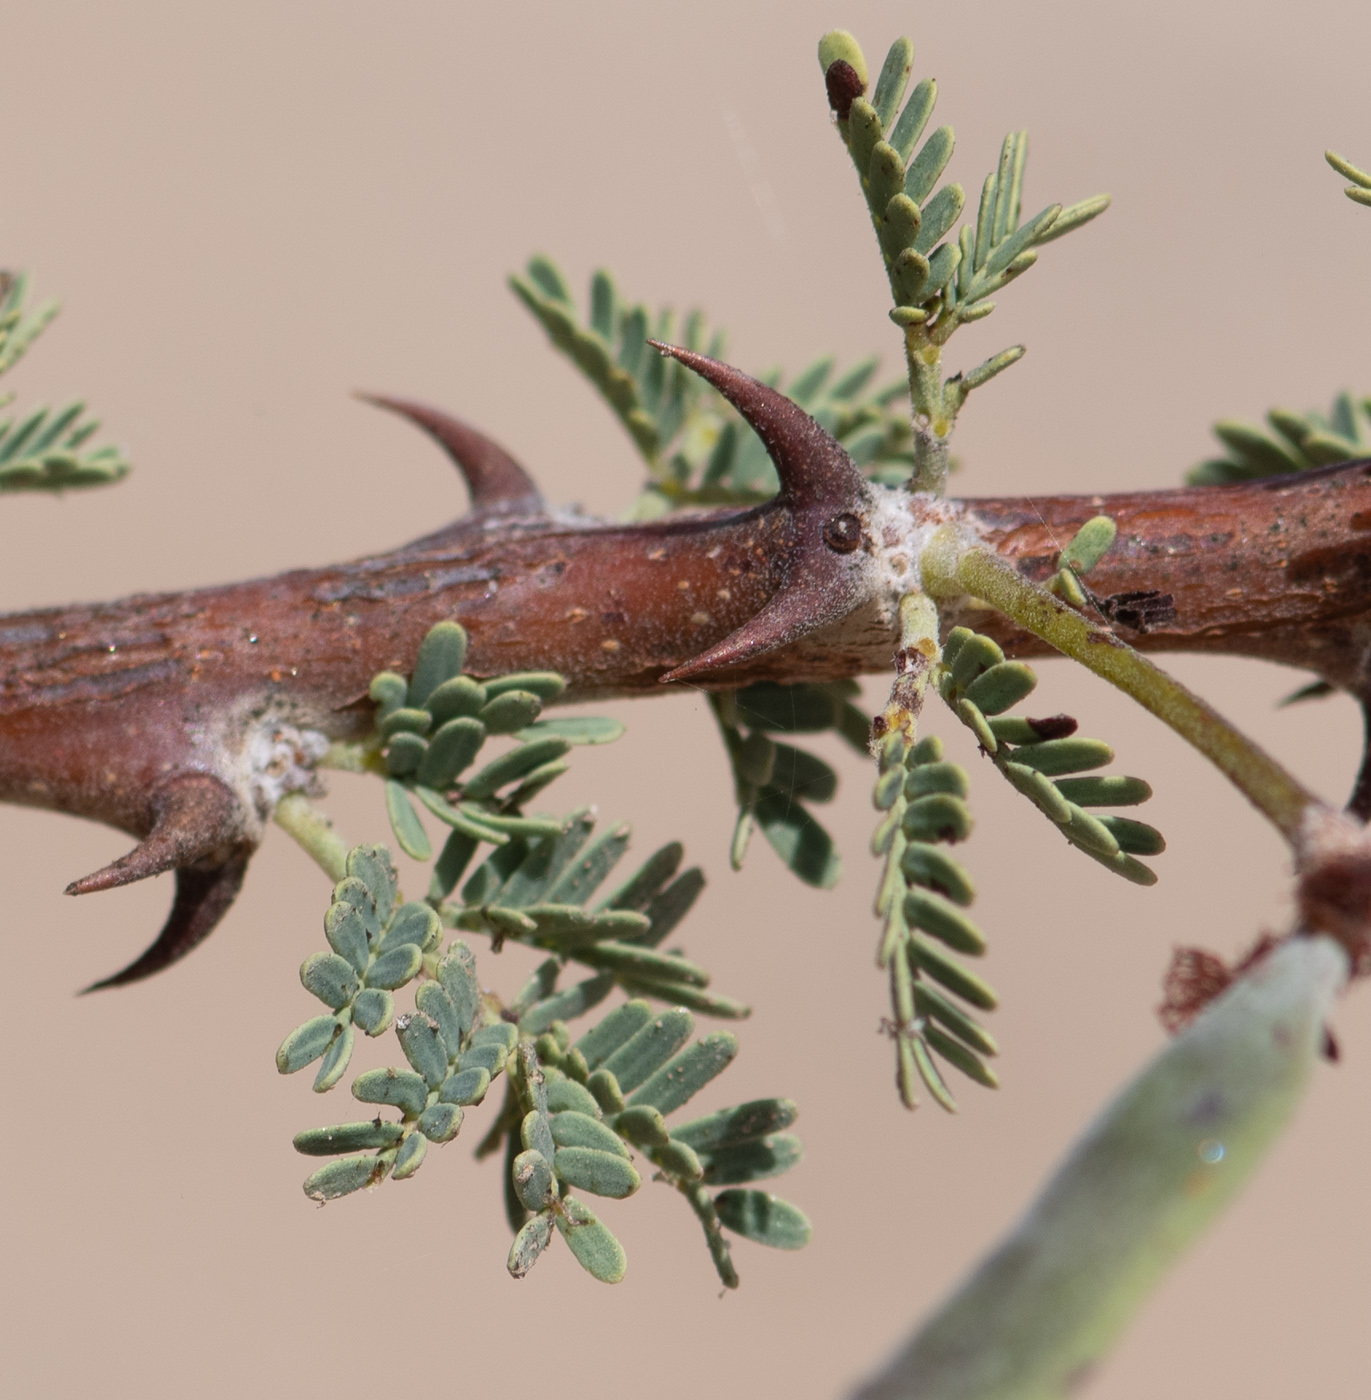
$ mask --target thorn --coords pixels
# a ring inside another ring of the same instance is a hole
[[[764,654],[842,618],[873,594],[868,567],[870,541],[864,529],[872,490],[841,445],[804,411],[778,391],[725,364],[698,353],[650,340],[652,347],[688,366],[719,391],[757,432],[777,470],[782,489],[770,507],[786,510],[794,526],[786,561],[785,582],[760,613],[720,643],[661,677],[663,682],[684,680]]]
[[[130,853],[105,867],[68,885],[65,894],[78,895],[111,889],[165,872],[222,857],[229,849],[246,842],[237,798],[223,782],[209,773],[191,772],[174,776],[159,787],[153,801],[154,820],[151,831]]]
[[[358,392],[356,398],[397,413],[425,431],[447,452],[465,479],[471,498],[471,515],[503,513],[544,514],[546,507],[537,486],[522,466],[499,445],[460,420],[412,401]]]
[[[85,988],[82,994],[143,980],[178,961],[208,937],[230,908],[242,884],[251,852],[246,848],[241,848],[224,862],[207,868],[188,867],[177,869],[175,898],[167,921],[151,946],[133,962],[120,971]]]

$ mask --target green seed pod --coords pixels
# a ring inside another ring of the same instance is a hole
[[[487,703],[488,696],[486,688],[468,676],[456,676],[436,688],[427,699],[425,707],[431,715],[434,727],[438,728],[455,718],[473,716]]]
[[[575,1047],[581,1051],[590,1069],[596,1069],[652,1019],[652,1009],[644,1000],[631,1000],[614,1009],[595,1026],[575,1041]]]
[[[1129,806],[1141,804],[1152,796],[1152,789],[1145,781],[1134,777],[1110,775],[1060,779],[1055,785],[1064,798],[1082,807]]]
[[[466,716],[447,720],[429,739],[428,748],[416,773],[416,781],[435,790],[443,791],[450,787],[457,776],[469,766],[483,745],[486,735],[485,725],[477,718]]]
[[[1079,576],[1085,576],[1098,564],[1113,543],[1117,533],[1116,523],[1109,517],[1101,515],[1086,521],[1078,530],[1061,554],[1058,567],[1072,570]]]
[[[438,982],[434,980],[425,980],[417,990],[415,999],[417,1010],[436,1024],[443,1041],[447,1058],[455,1058],[463,1037],[463,1029],[457,1017],[456,1009]]]
[[[427,750],[426,741],[413,733],[403,732],[392,737],[386,749],[385,759],[388,772],[394,776],[408,776],[417,771]]]
[[[376,915],[382,927],[390,920],[398,885],[398,876],[388,849],[381,845],[358,845],[349,850],[346,865],[347,876],[361,880],[375,904]],[[334,893],[335,900],[343,897],[336,885]]]
[[[482,1067],[473,1067],[450,1075],[440,1087],[438,1101],[463,1106],[477,1105],[482,1102],[491,1082],[490,1072]]]
[[[380,1068],[364,1072],[353,1080],[352,1095],[361,1102],[386,1105],[398,1108],[407,1115],[415,1116],[422,1112],[427,1103],[428,1086],[420,1075],[411,1071],[391,1068]]]
[[[998,1045],[990,1035],[973,1019],[926,982],[916,981],[913,986],[914,1007],[918,1015],[936,1020],[979,1053],[992,1056],[998,1054]]]
[[[484,1069],[492,1078],[504,1069],[509,1054],[502,1046],[491,1044],[472,1046],[460,1055],[458,1063],[461,1070]]]
[[[449,1052],[437,1023],[423,1013],[398,1018],[396,1025],[397,1036],[406,1057],[415,1070],[421,1075],[430,1089],[439,1087],[447,1077]]]
[[[697,1154],[704,1168],[704,1181],[714,1185],[736,1185],[780,1175],[795,1165],[802,1157],[802,1144],[793,1134],[781,1133],[754,1140],[734,1146]]]
[[[651,1156],[653,1163],[666,1173],[682,1181],[700,1181],[703,1176],[703,1167],[697,1155],[690,1146],[676,1140],[670,1140],[665,1144],[653,1150]]]
[[[359,992],[353,1003],[352,1010],[353,1023],[371,1038],[383,1033],[393,1022],[395,1011],[394,998],[390,992],[379,988],[366,988]]]
[[[490,734],[497,735],[511,733],[532,723],[542,710],[542,699],[530,691],[512,690],[503,693],[488,702],[479,713],[478,717]]]
[[[726,1069],[738,1053],[738,1040],[729,1032],[714,1032],[683,1050],[663,1065],[629,1096],[631,1106],[647,1105],[655,1108],[663,1114],[671,1114]]]
[[[441,921],[435,911],[422,901],[408,901],[396,910],[380,942],[379,951],[384,952],[402,944],[415,944],[426,952],[435,950],[442,935]]]
[[[1099,824],[1105,828],[1117,842],[1119,849],[1132,855],[1155,856],[1165,852],[1166,844],[1162,834],[1150,825],[1126,818],[1110,816],[1098,817]]]
[[[906,945],[907,955],[914,971],[924,973],[950,991],[983,1010],[993,1010],[998,1004],[996,994],[984,981],[944,954],[931,942],[916,935],[910,938]]]
[[[548,671],[511,673],[486,681],[484,686],[490,699],[510,691],[519,690],[532,693],[545,702],[559,698],[566,691],[566,681],[559,673]]]
[[[320,1016],[307,1021],[288,1036],[277,1051],[276,1060],[278,1071],[283,1074],[295,1073],[326,1053],[340,1029],[339,1021],[333,1016]]]
[[[904,796],[912,801],[933,793],[948,793],[964,799],[969,793],[969,784],[966,772],[960,765],[948,762],[931,762],[908,770],[904,785]]]
[[[962,698],[956,702],[954,710],[959,720],[973,732],[982,750],[987,754],[994,755],[998,750],[998,742],[985,717],[976,705],[970,699]]]
[[[928,735],[916,743],[910,751],[906,760],[906,767],[910,769],[926,764],[941,762],[944,751],[941,739],[935,735]]]
[[[549,1117],[535,1108],[525,1115],[521,1122],[520,1131],[520,1141],[525,1149],[538,1152],[547,1160],[551,1162],[555,1148],[555,1142],[552,1136]]]
[[[422,953],[419,946],[412,944],[402,944],[377,957],[367,973],[367,981],[369,986],[392,990],[402,986],[418,974],[422,963]]]
[[[432,725],[432,717],[426,709],[414,709],[403,707],[392,711],[378,725],[378,730],[383,738],[388,739],[400,733],[410,733],[422,736],[428,733]]]
[[[798,1118],[798,1107],[791,1100],[775,1098],[753,1101],[693,1120],[674,1129],[671,1135],[674,1140],[687,1143],[699,1153],[756,1139],[788,1128]]]
[[[426,634],[420,646],[409,685],[408,700],[411,705],[423,705],[440,685],[460,673],[464,663],[468,641],[466,631],[457,622],[445,621],[437,624]]]
[[[953,843],[966,839],[972,830],[973,821],[965,802],[951,794],[937,793],[920,798],[906,807],[902,825],[903,834],[911,841],[937,842],[944,841]]]
[[[1071,820],[1072,805],[1060,792],[1058,785],[1052,783],[1045,775],[1023,765],[1012,761],[1004,764],[1002,771],[1016,789],[1031,800],[1051,820],[1060,825],[1064,825]]]
[[[966,689],[965,698],[973,702],[984,716],[997,716],[1024,700],[1036,688],[1037,678],[1032,669],[1024,663],[1010,661],[994,665],[977,677]]]
[[[351,1002],[360,988],[353,966],[344,958],[335,953],[316,952],[308,957],[301,966],[299,975],[304,988],[336,1012]]]
[[[428,1141],[441,1144],[450,1141],[457,1136],[463,1121],[463,1113],[461,1107],[450,1103],[440,1102],[428,1106],[420,1116],[418,1122],[419,1130]]]
[[[334,952],[343,958],[358,972],[364,971],[370,958],[370,951],[366,928],[361,912],[353,904],[335,902],[329,907],[324,920],[325,935]]]
[[[392,830],[401,849],[414,860],[428,861],[432,855],[430,840],[413,806],[403,785],[393,779],[387,779],[384,789],[387,812]]]
[[[1119,853],[1120,848],[1118,843],[1102,822],[1072,803],[1070,820],[1061,828],[1072,844],[1092,855],[1108,860]]]
[[[464,1034],[472,1027],[480,1008],[480,993],[474,970],[474,958],[468,946],[462,940],[455,940],[449,947],[437,969],[438,980],[454,1006]]]
[[[378,1119],[307,1130],[296,1135],[292,1142],[296,1151],[305,1155],[326,1156],[387,1148],[399,1140],[404,1130],[401,1124]]]
[[[306,1179],[303,1185],[304,1192],[312,1201],[325,1202],[377,1184],[387,1175],[387,1163],[373,1155],[340,1158],[323,1166]]]
[[[512,1277],[519,1280],[526,1276],[551,1239],[555,1223],[551,1211],[545,1211],[533,1215],[520,1229],[516,1235],[508,1257],[507,1268]]]
[[[563,739],[552,737],[520,746],[502,755],[485,766],[470,780],[463,785],[464,796],[471,800],[482,800],[492,797],[502,786],[525,777],[541,766],[560,758],[569,751],[570,745]]]
[[[955,659],[949,662],[945,652],[943,664],[949,668],[953,684],[958,691],[964,693],[971,683],[984,672],[1004,661],[1003,651],[989,638],[973,632],[956,651]]]
[[[895,767],[881,774],[873,794],[873,804],[878,811],[887,811],[894,806],[901,793],[905,774],[901,767]]]
[[[916,887],[906,894],[903,906],[904,917],[911,926],[922,929],[957,951],[970,955],[978,956],[984,953],[987,945],[983,935],[973,922],[950,901],[931,891]]]
[[[562,1209],[555,1219],[556,1226],[579,1264],[593,1277],[602,1282],[613,1284],[621,1281],[626,1271],[627,1262],[622,1246],[608,1229],[589,1210],[572,1196],[562,1200]]]
[[[391,712],[405,704],[408,687],[405,678],[393,672],[382,672],[374,676],[369,687],[369,696],[378,705],[377,716],[378,722]]]
[[[410,1133],[402,1142],[396,1156],[391,1174],[393,1181],[405,1180],[412,1176],[422,1164],[427,1151],[427,1140],[422,1133],[416,1131]]]
[[[322,1059],[313,1086],[314,1093],[322,1093],[331,1090],[347,1070],[354,1047],[355,1035],[353,1027],[350,1021],[343,1025]]]
[[[1024,745],[1014,750],[1013,758],[1015,762],[1049,776],[1075,773],[1104,766],[1113,761],[1114,753],[1111,747],[1102,741],[1087,738],[1071,737]]]
[[[628,1161],[629,1153],[616,1133],[599,1121],[599,1111],[597,1107],[594,1115],[569,1110],[551,1114],[549,1119],[554,1142],[559,1147],[586,1147],[621,1156]]]
[[[549,1112],[554,1115],[560,1112],[578,1112],[598,1119],[601,1115],[601,1110],[595,1098],[585,1086],[570,1078],[549,1082],[547,1088]]]
[[[937,846],[922,842],[911,842],[906,847],[900,862],[900,870],[906,882],[936,890],[959,905],[968,906],[974,901],[974,885],[961,865]]]
[[[643,1027],[604,1062],[604,1067],[614,1074],[622,1091],[629,1094],[644,1082],[685,1044],[694,1028],[694,1018],[686,1009],[678,1007],[666,1011]]]
[[[615,1131],[637,1146],[648,1149],[665,1145],[670,1136],[661,1111],[649,1105],[641,1105],[625,1109],[615,1120]]]
[[[715,1209],[721,1223],[732,1232],[772,1248],[795,1250],[802,1248],[810,1241],[812,1230],[810,1223],[800,1210],[786,1201],[759,1190],[731,1189],[720,1192],[714,1199]]]
[[[969,1049],[943,1032],[937,1026],[929,1026],[926,1031],[927,1044],[952,1065],[970,1078],[988,1088],[999,1088],[998,1076]]]
[[[554,1166],[557,1176],[568,1185],[596,1195],[616,1199],[623,1199],[635,1193],[641,1185],[641,1178],[630,1162],[617,1155],[584,1147],[557,1148],[554,1159]]]
[[[586,1086],[602,1110],[609,1115],[624,1111],[625,1100],[616,1078],[609,1070],[599,1069],[589,1075]]]

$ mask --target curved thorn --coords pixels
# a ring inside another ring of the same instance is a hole
[[[139,981],[160,971],[181,959],[211,933],[230,908],[243,882],[250,854],[248,850],[242,849],[223,862],[208,868],[189,867],[176,870],[176,894],[167,921],[151,946],[133,962],[120,971],[85,988],[84,993]]]
[[[237,797],[214,775],[196,772],[179,774],[160,785],[153,802],[154,818],[151,831],[130,853],[95,872],[70,884],[64,893],[78,895],[106,890],[222,855],[229,848],[243,842],[244,835]]]
[[[546,508],[537,486],[522,466],[499,445],[460,420],[414,401],[358,392],[358,399],[397,413],[425,431],[447,452],[465,479],[471,498],[471,514],[514,513],[541,513]]]
[[[774,505],[787,511],[793,525],[782,586],[764,608],[742,627],[711,648],[661,677],[663,683],[683,680],[738,663],[791,642],[848,614],[871,593],[865,578],[869,544],[865,529],[870,487],[841,445],[818,423],[782,393],[711,357],[655,341],[648,343],[697,372],[727,399],[759,435],[777,470],[782,487]]]
[[[648,343],[665,355],[678,360],[706,380],[732,404],[760,437],[780,477],[783,497],[799,509],[827,505],[836,511],[864,500],[867,481],[838,442],[809,415],[779,391],[726,364],[699,353],[650,339]]]

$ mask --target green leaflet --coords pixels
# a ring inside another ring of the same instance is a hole
[[[306,1197],[319,1202],[326,1202],[379,1183],[387,1175],[388,1164],[376,1156],[353,1156],[338,1159],[323,1166],[305,1180],[303,1187]]]
[[[804,1214],[788,1202],[761,1191],[730,1189],[719,1193],[714,1202],[721,1223],[733,1232],[773,1248],[793,1250],[803,1248],[811,1238],[812,1228]]]
[[[614,1074],[622,1092],[629,1093],[642,1084],[681,1047],[690,1036],[694,1023],[692,1015],[682,1008],[675,1008],[665,1012],[642,1026],[632,1037],[605,1059],[602,1067]]]
[[[563,1211],[556,1216],[556,1225],[574,1256],[584,1269],[600,1282],[616,1283],[622,1280],[626,1271],[627,1261],[622,1247],[614,1236],[591,1212],[572,1197],[566,1197],[562,1203]]]
[[[386,1068],[364,1072],[353,1081],[352,1093],[359,1101],[399,1108],[408,1115],[417,1115],[423,1111],[428,1099],[428,1086],[419,1074],[409,1071]]]
[[[725,1031],[708,1036],[671,1058],[629,1095],[629,1105],[654,1107],[664,1115],[675,1111],[714,1078],[726,1069],[738,1052],[737,1038]]]
[[[508,1257],[507,1268],[512,1277],[519,1280],[526,1276],[551,1239],[554,1227],[554,1217],[550,1210],[533,1215],[518,1231]]]
[[[593,1113],[570,1109],[551,1113],[550,1120],[553,1139],[558,1147],[582,1147],[610,1153],[629,1160],[629,1155],[618,1135],[599,1120],[599,1111],[592,1097],[587,1093]]]
[[[798,1138],[791,1134],[779,1133],[731,1146],[697,1152],[704,1170],[704,1182],[713,1185],[729,1185],[742,1184],[783,1174],[800,1160],[802,1148]]]
[[[388,816],[397,841],[403,851],[413,859],[425,861],[431,858],[432,851],[429,839],[414,809],[402,784],[390,779],[385,785],[385,793]]]
[[[404,1130],[399,1123],[377,1120],[312,1129],[297,1134],[293,1141],[296,1151],[306,1155],[323,1156],[357,1152],[369,1149],[382,1149],[398,1142]]]
[[[781,1131],[790,1126],[798,1117],[798,1108],[792,1101],[785,1099],[763,1099],[750,1102],[696,1119],[673,1129],[673,1137],[701,1152],[734,1145]]]
[[[623,1199],[635,1193],[641,1185],[641,1178],[631,1164],[624,1157],[587,1147],[558,1147],[554,1157],[554,1168],[558,1177],[569,1186],[597,1195],[617,1199]]]

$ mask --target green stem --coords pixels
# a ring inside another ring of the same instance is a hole
[[[1242,978],[1167,1047],[1091,1126],[1021,1222],[919,1330],[886,1371],[857,1393],[856,1400],[1054,1400],[1074,1393],[1178,1254],[1198,1238],[1247,1179],[1292,1115],[1323,1045],[1325,1018],[1348,973],[1347,955],[1329,938],[1295,938],[1281,945],[1252,975]]]
[[[330,819],[313,806],[301,792],[289,793],[278,803],[274,813],[274,821],[290,835],[336,884],[345,877],[348,846],[334,830]]]
[[[1122,641],[1110,630],[1093,623],[1023,576],[1009,563],[982,547],[968,544],[949,526],[937,532],[920,557],[924,586],[935,599],[975,596],[1125,692],[1168,725],[1213,762],[1295,847],[1306,813],[1325,805],[1266,753],[1198,697]]]

